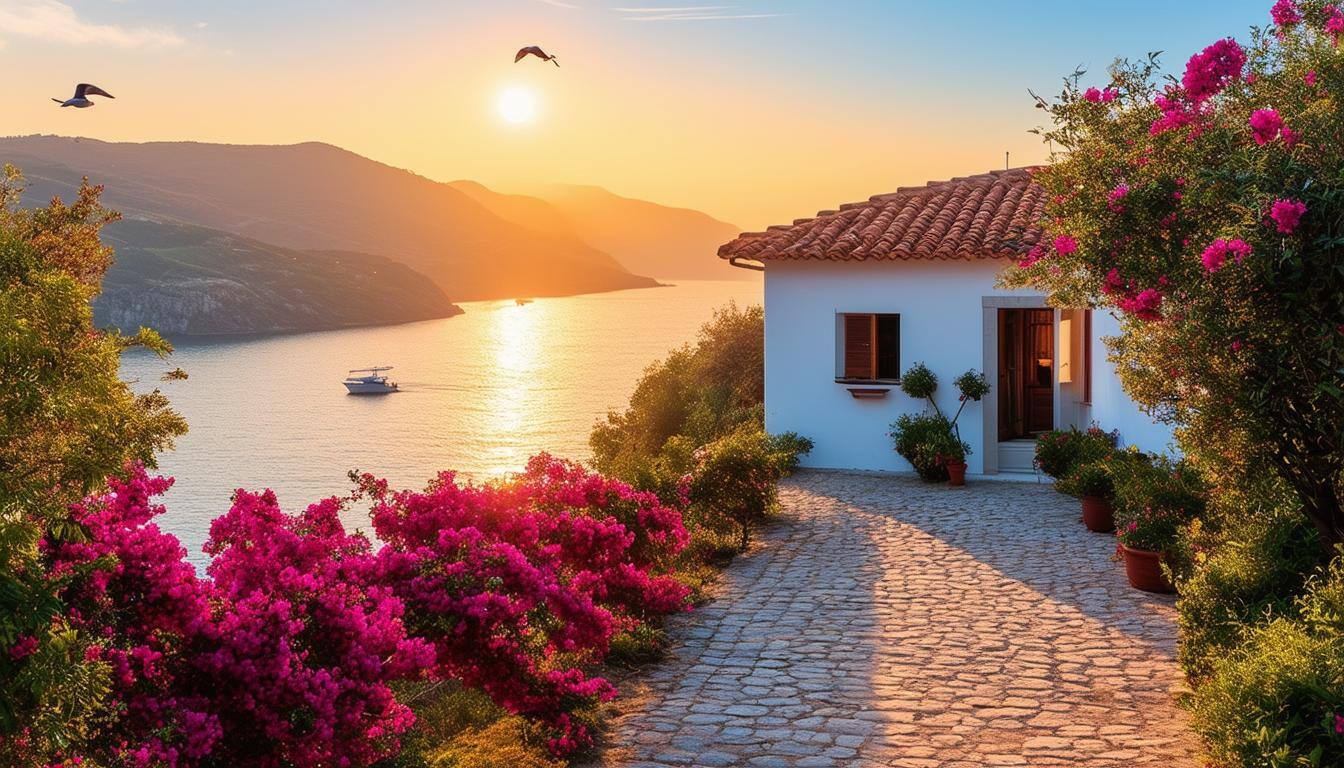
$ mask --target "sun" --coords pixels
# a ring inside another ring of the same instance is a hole
[[[530,90],[519,87],[510,87],[500,92],[497,101],[497,112],[507,122],[517,124],[529,122],[535,117],[537,110],[537,100],[535,94]]]

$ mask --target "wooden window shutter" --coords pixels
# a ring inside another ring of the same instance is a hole
[[[870,380],[875,378],[875,350],[874,316],[869,314],[846,314],[844,324],[844,377],[851,379]]]

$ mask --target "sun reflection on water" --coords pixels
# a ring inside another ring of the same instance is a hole
[[[499,475],[514,471],[526,461],[532,451],[524,439],[524,427],[539,416],[542,404],[539,382],[544,362],[544,349],[551,347],[546,337],[555,331],[555,324],[548,321],[546,304],[534,302],[525,304],[504,304],[493,311],[488,330],[490,336],[488,346],[493,347],[495,375],[487,402],[491,430],[497,435],[497,441],[489,450],[487,473],[491,475]]]

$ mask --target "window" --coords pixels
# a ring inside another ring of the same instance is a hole
[[[896,314],[847,313],[840,316],[839,331],[841,353],[837,362],[837,378],[854,381],[897,381],[900,376],[900,316]]]

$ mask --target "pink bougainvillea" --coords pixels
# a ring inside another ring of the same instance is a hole
[[[1270,205],[1269,217],[1276,226],[1276,230],[1282,234],[1292,234],[1297,228],[1307,209],[1303,202],[1290,199],[1277,199]]]
[[[1055,252],[1061,256],[1066,256],[1075,252],[1078,248],[1078,241],[1073,237],[1069,235],[1059,235],[1054,239],[1053,244]]]
[[[1225,240],[1220,238],[1213,241],[1204,251],[1201,256],[1201,260],[1206,270],[1210,273],[1216,272],[1223,267],[1229,258],[1239,263],[1252,252],[1252,246],[1240,239]]]
[[[1302,15],[1294,0],[1279,0],[1271,7],[1271,17],[1276,26],[1283,27],[1289,27],[1302,21]]]
[[[1098,103],[1108,103],[1114,101],[1118,94],[1117,91],[1111,88],[1099,89],[1095,87],[1088,87],[1083,94],[1083,98],[1089,102]]]
[[[1275,109],[1258,109],[1250,115],[1249,122],[1255,143],[1262,146],[1271,142],[1278,138],[1284,127],[1284,121]]]
[[[374,524],[385,544],[375,550],[366,537],[346,533],[338,518],[344,501],[332,497],[294,515],[281,511],[274,493],[238,491],[228,512],[210,525],[208,578],[196,574],[179,542],[152,522],[164,509],[152,501],[172,484],[136,466],[70,511],[87,535],[42,546],[72,626],[96,639],[88,660],[105,664],[110,674],[112,717],[88,744],[89,758],[133,768],[189,768],[219,765],[304,768],[369,766],[395,755],[415,716],[390,687],[394,681],[438,677],[481,688],[502,706],[552,727],[551,749],[566,755],[589,741],[586,729],[569,715],[577,705],[614,696],[614,687],[582,669],[604,657],[614,634],[687,607],[688,590],[663,568],[689,539],[678,512],[649,495],[573,464],[541,455],[518,477],[482,486],[460,486],[448,472],[424,493],[389,493],[386,483],[366,477],[361,488],[375,497]],[[31,653],[23,637],[8,649],[12,659]]]
[[[1188,60],[1181,82],[1185,97],[1192,104],[1198,106],[1224,89],[1231,82],[1239,78],[1247,60],[1246,53],[1234,39],[1226,38],[1215,42]]]

